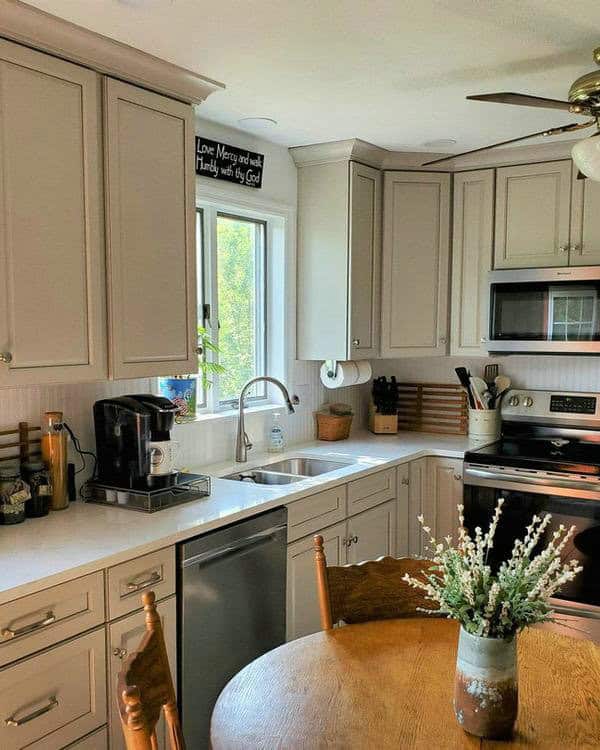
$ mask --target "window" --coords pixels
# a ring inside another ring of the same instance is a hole
[[[581,341],[594,339],[596,332],[596,311],[598,299],[597,292],[594,288],[584,288],[578,287],[570,289],[558,288],[550,288],[549,333],[549,339],[554,340]]]
[[[199,408],[212,410],[234,407],[245,382],[253,377],[267,373],[267,222],[260,217],[236,214],[208,206],[197,210],[197,221],[199,325],[205,328],[210,339],[218,349],[218,354],[210,351],[205,353],[209,361],[218,362],[224,369],[223,373],[208,376],[212,385],[198,398]],[[267,397],[266,384],[262,382],[255,385],[247,394],[247,401],[258,401]]]

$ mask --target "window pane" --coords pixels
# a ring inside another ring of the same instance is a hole
[[[225,367],[226,372],[219,376],[221,402],[237,399],[244,382],[259,374],[264,374],[264,275],[264,233],[262,224],[251,220],[219,215],[217,219],[217,268],[220,365]],[[248,397],[261,397],[265,394],[264,384],[260,383],[249,393]]]

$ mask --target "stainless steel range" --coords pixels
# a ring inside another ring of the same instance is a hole
[[[504,498],[503,518],[498,528],[492,564],[498,564],[510,554],[515,537],[521,537],[534,514],[552,513],[552,521],[547,530],[548,538],[560,524],[577,527],[565,557],[578,559],[584,571],[552,602],[557,613],[558,628],[573,636],[591,637],[600,643],[600,393],[577,393],[513,390],[505,398],[502,409],[502,436],[500,440],[482,448],[468,452],[465,457],[464,482],[465,522],[470,531],[477,526],[486,527],[499,496]]]

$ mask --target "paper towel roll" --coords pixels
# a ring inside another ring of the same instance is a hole
[[[329,376],[330,368],[327,362],[323,363],[320,372],[321,382],[328,388],[332,389],[357,385],[364,383],[371,379],[372,375],[371,364],[367,361],[338,361],[335,374]]]

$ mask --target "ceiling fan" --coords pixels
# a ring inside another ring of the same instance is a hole
[[[574,114],[588,116],[593,118],[582,123],[573,123],[544,130],[453,155],[440,158],[427,162],[423,166],[438,164],[448,160],[541,136],[552,136],[576,131],[596,126],[597,130],[593,135],[575,144],[572,150],[572,157],[579,171],[578,179],[589,178],[600,182],[600,69],[586,74],[574,81],[570,88],[567,101],[553,99],[509,92],[505,92],[466,96],[470,100],[563,110]],[[596,63],[600,66],[600,46],[594,50],[593,56]]]

